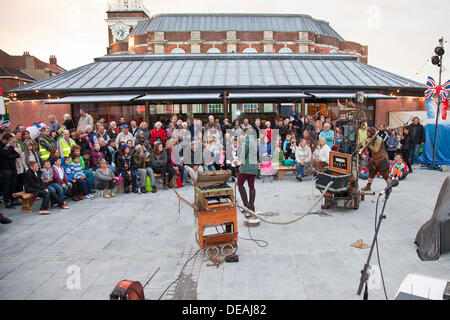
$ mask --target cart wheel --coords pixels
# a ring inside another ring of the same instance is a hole
[[[221,253],[223,256],[227,256],[232,254],[234,250],[234,247],[230,244],[226,244],[221,247]]]
[[[216,246],[211,246],[206,249],[206,254],[208,258],[212,259],[217,257],[219,253],[219,248]]]

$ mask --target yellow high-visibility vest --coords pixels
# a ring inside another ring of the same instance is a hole
[[[75,143],[69,140],[70,142],[70,144],[65,141],[63,137],[60,138],[60,139],[62,147],[63,153],[62,157],[63,156],[69,156],[71,152],[71,148]]]
[[[39,143],[39,147],[40,155],[41,160],[44,161],[49,159],[51,152],[47,150]]]

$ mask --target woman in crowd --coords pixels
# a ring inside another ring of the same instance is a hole
[[[254,212],[255,212],[255,204],[256,192],[254,183],[256,175],[258,174],[257,159],[256,148],[257,150],[257,142],[255,137],[255,133],[253,129],[249,128],[244,130],[245,138],[240,157],[242,159],[237,183],[241,198],[245,207]],[[245,182],[247,182],[249,189],[249,197],[247,197],[247,192],[244,186]]]
[[[151,137],[150,142],[154,147],[156,142],[161,142],[163,146],[165,145],[166,141],[166,133],[164,129],[162,129],[162,125],[161,122],[156,122],[154,128],[155,126],[155,128],[151,130]]]
[[[159,141],[155,143],[150,159],[151,166],[155,174],[156,173],[161,174],[161,175],[163,179],[163,186],[164,190],[168,190],[168,185],[166,179],[167,155],[164,151],[163,143]]]
[[[293,146],[293,151],[295,152],[296,168],[297,179],[300,183],[302,180],[304,176],[305,178],[305,172],[306,170],[307,172],[311,165],[312,154],[311,149],[307,144],[306,140],[305,139],[301,139],[299,146]]]
[[[403,159],[407,166],[409,170],[409,173],[413,173],[412,167],[410,161],[410,153],[411,141],[410,130],[409,126],[404,126],[401,135],[401,141],[400,139],[401,147],[401,152]]]
[[[174,148],[176,143],[175,140],[170,140],[167,142],[166,149],[167,162],[166,164],[167,170],[169,177],[169,182],[171,181],[174,175],[175,174],[176,174],[180,175],[182,182],[184,182],[185,172],[184,168],[180,163],[180,155],[176,154],[177,150],[178,149]]]
[[[389,159],[390,161],[394,161],[397,150],[397,148],[399,141],[395,130],[391,130],[390,134],[386,142]]]
[[[63,121],[63,126],[65,126],[67,130],[75,129],[76,127],[72,119],[70,114],[68,113],[67,113],[63,115],[64,123]]]
[[[118,134],[119,134],[119,129],[118,131],[117,125],[115,121],[111,121],[109,125],[109,129],[108,129],[107,133],[110,138],[110,139],[115,140]]]
[[[309,131],[306,128],[303,132],[302,140],[303,139],[305,140],[307,145],[310,147],[311,147],[311,140]],[[311,151],[313,152],[312,149]]]
[[[85,150],[91,150],[87,135],[85,132],[84,134],[82,130],[76,130],[75,138],[74,140],[77,145],[81,148],[80,153],[83,154]]]
[[[15,136],[13,133],[13,145],[14,149],[20,156],[21,157],[15,159],[16,168],[17,174],[16,190],[13,191],[15,192],[19,192],[23,191],[24,185],[25,172],[28,169],[26,165],[24,152],[23,151],[20,139],[22,135],[22,131],[18,131]]]
[[[216,171],[215,167],[214,166],[214,155],[211,149],[211,145],[208,143],[204,145],[203,156],[203,167],[204,171]]]
[[[368,136],[367,133],[367,122],[366,124],[365,122],[361,124],[361,126],[358,131],[358,145],[362,147],[363,146],[367,143]]]
[[[30,163],[34,162],[38,163],[39,167],[40,170],[41,168],[40,157],[39,157],[37,152],[35,148],[35,144],[32,139],[28,139],[23,142],[24,148],[25,159],[25,163],[28,169],[30,167]]]
[[[146,141],[150,142],[150,129],[149,131],[147,122],[143,122],[138,126],[140,127],[140,131],[144,132],[144,138]]]
[[[118,178],[114,175],[113,171],[109,168],[107,163],[105,159],[99,159],[99,168],[95,172],[95,181],[96,189],[103,190],[103,197],[108,198],[115,197],[114,187],[118,182]]]

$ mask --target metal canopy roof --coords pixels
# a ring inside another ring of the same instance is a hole
[[[263,90],[269,91],[290,90],[312,90],[321,91],[325,90],[346,92],[359,90],[374,91],[406,89],[418,92],[426,89],[423,84],[405,78],[369,65],[359,62],[355,56],[335,54],[178,54],[148,54],[146,55],[111,55],[95,59],[93,63],[15,89],[10,92],[25,93],[33,93],[36,89],[43,93],[64,92],[81,94],[98,93],[134,93],[179,91],[197,91]]]
[[[296,14],[248,14],[224,13],[222,14],[160,14],[139,22],[131,34],[144,34],[148,32],[162,31],[169,32],[211,31],[228,31],[232,30],[239,31],[266,31],[297,32],[304,31],[313,32],[317,34],[335,37],[341,41],[345,40],[325,21],[315,19],[308,15]]]
[[[220,99],[221,93],[194,93],[190,94],[170,93],[165,94],[150,94],[140,98],[139,98],[134,101],[171,101],[184,102],[191,101],[189,102],[198,101],[219,101]]]
[[[70,96],[60,99],[47,101],[46,104],[56,104],[77,103],[95,103],[124,102],[128,102],[140,96],[138,95],[92,95],[90,96]]]
[[[351,93],[329,92],[317,93],[311,92],[307,92],[315,98],[320,99],[351,99],[356,98],[356,94],[355,93]],[[365,93],[365,96],[370,99],[397,99],[397,97],[395,96],[386,95],[374,93]]]
[[[277,91],[279,92],[230,92],[228,96],[229,100],[262,100],[269,99],[267,100],[276,99],[276,100],[283,99],[288,99],[297,100],[305,98],[310,98],[311,96],[304,94],[300,92],[283,92]]]

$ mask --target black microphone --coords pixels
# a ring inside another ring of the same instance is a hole
[[[399,185],[399,180],[397,179],[393,179],[389,185],[385,188],[383,192],[380,193],[382,194],[389,193],[391,192],[393,187],[395,187]]]

